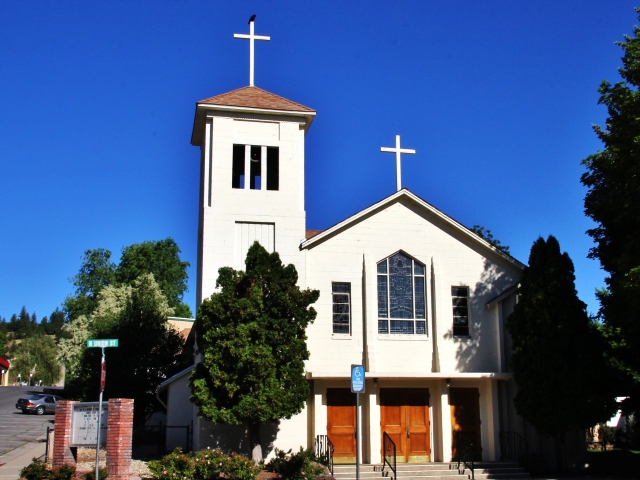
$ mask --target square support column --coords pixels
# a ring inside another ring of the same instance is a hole
[[[442,445],[442,462],[448,462],[452,460],[452,435],[451,410],[449,402],[449,389],[447,388],[446,381],[442,379],[440,388],[441,392],[440,404],[441,408],[441,423]]]
[[[376,464],[382,461],[381,431],[380,422],[381,421],[380,414],[379,395],[378,397],[379,390],[378,386],[374,387],[372,381],[372,386],[368,392],[369,416],[368,432],[369,440],[369,462],[372,464]]]
[[[75,402],[66,400],[56,402],[55,418],[54,421],[54,449],[52,463],[54,469],[66,464],[76,467],[76,448],[70,447],[71,425],[72,407]]]
[[[132,480],[139,477],[133,476],[130,471],[132,452],[133,413],[134,399],[110,399],[108,403],[108,409],[109,413],[108,417],[107,438],[107,456],[106,460],[108,475],[111,480]]]

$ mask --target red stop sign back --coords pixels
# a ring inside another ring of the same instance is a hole
[[[105,387],[106,377],[106,362],[103,361],[102,363],[101,378],[101,391],[104,391]]]

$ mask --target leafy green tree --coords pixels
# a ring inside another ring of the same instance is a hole
[[[511,365],[518,390],[514,400],[516,411],[542,434],[556,439],[558,467],[562,470],[561,449],[565,434],[570,428],[585,429],[610,418],[617,410],[615,399],[615,375],[605,357],[605,343],[598,329],[586,312],[586,306],[577,296],[573,263],[566,252],[561,254],[559,242],[551,235],[546,241],[539,237],[533,244],[529,259],[529,266],[523,270],[520,282],[519,300],[505,324],[511,336],[513,349]]]
[[[12,348],[11,355],[13,359],[11,372],[15,377],[19,373],[22,379],[26,381],[30,378],[30,373],[33,373],[32,381],[34,384],[41,380],[44,385],[50,385],[56,383],[60,377],[60,365],[57,359],[57,348],[54,340],[50,337],[40,334],[22,340]]]
[[[88,316],[92,313],[96,306],[98,301],[98,295],[102,289],[110,285],[114,284],[116,279],[115,275],[116,265],[110,260],[112,253],[108,250],[102,248],[85,250],[82,260],[82,265],[77,275],[72,278],[72,282],[76,288],[75,292],[75,296],[68,296],[64,303],[63,308],[68,320],[72,320],[82,315]]]
[[[4,317],[0,317],[0,331],[6,333],[9,331],[8,327],[8,323]]]
[[[478,225],[474,225],[470,230],[478,235],[484,239],[493,246],[498,249],[507,254],[510,254],[508,246],[502,244],[499,240],[495,238],[489,229],[487,229],[483,226]]]
[[[181,369],[178,359],[184,343],[182,338],[167,322],[167,317],[173,313],[152,274],[145,274],[128,285],[117,287],[108,287],[102,290],[98,297],[98,305],[87,321],[89,338],[117,338],[120,346],[106,350],[106,360],[108,369],[105,393],[106,398],[134,398],[134,424],[143,425],[148,417],[159,406],[155,394],[157,385]],[[98,398],[100,354],[100,349],[83,349],[79,369],[83,398],[88,401]]]
[[[71,379],[78,378],[81,374],[81,367],[82,357],[86,346],[86,342],[89,337],[88,320],[86,316],[81,315],[70,322],[63,327],[64,334],[58,341],[58,361],[65,365],[66,371],[66,375]]]
[[[184,305],[181,300],[187,288],[188,275],[186,271],[190,264],[180,260],[179,253],[181,252],[174,239],[169,238],[158,241],[146,241],[139,244],[134,244],[123,248],[120,262],[116,270],[116,278],[120,284],[127,284],[147,273],[152,273],[162,292],[167,299],[169,306],[174,309],[179,308],[179,316],[192,316],[188,306]]]
[[[309,393],[309,385],[305,378],[303,362],[309,358],[306,342],[306,328],[316,318],[316,312],[310,305],[319,298],[318,290],[301,290],[296,284],[298,276],[294,265],[283,266],[278,253],[270,254],[256,241],[250,248],[245,261],[247,271],[237,271],[227,267],[220,268],[217,283],[219,291],[203,302],[198,310],[195,325],[198,347],[203,359],[195,368],[190,378],[191,400],[199,407],[200,415],[215,423],[240,424],[248,423],[254,459],[260,461],[259,430],[260,423],[288,418],[300,412]]]
[[[609,275],[605,280],[607,287],[597,292],[601,306],[600,315],[604,324],[604,330],[613,349],[618,368],[627,374],[628,386],[622,394],[631,395],[629,409],[640,413],[640,321],[640,215],[640,145],[639,141],[640,121],[640,28],[634,27],[634,36],[626,36],[622,42],[615,42],[623,49],[622,66],[618,71],[623,80],[613,85],[606,80],[601,83],[599,103],[607,106],[608,114],[605,127],[593,126],[595,132],[604,145],[604,149],[586,158],[583,162],[587,169],[580,179],[588,189],[585,199],[585,213],[597,223],[596,227],[587,231],[595,243],[588,256],[599,260],[602,267]]]

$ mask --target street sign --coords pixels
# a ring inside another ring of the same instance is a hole
[[[87,341],[87,348],[101,348],[114,347],[118,347],[118,339],[91,339]]]
[[[360,365],[351,365],[351,393],[364,393],[365,389],[365,371],[364,366]]]

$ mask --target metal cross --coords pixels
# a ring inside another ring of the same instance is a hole
[[[412,149],[401,149],[400,144],[400,135],[396,135],[396,144],[395,148],[385,147],[381,147],[381,152],[387,152],[396,154],[396,164],[397,186],[397,191],[401,190],[401,155],[402,153],[409,154],[414,154],[417,152]]]
[[[254,87],[254,41],[256,40],[267,41],[271,40],[269,36],[259,36],[254,34],[254,26],[255,14],[249,20],[250,31],[249,35],[243,34],[234,34],[234,38],[245,39],[249,40],[250,48],[250,80],[249,85]]]

